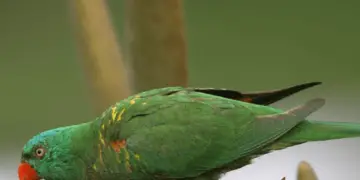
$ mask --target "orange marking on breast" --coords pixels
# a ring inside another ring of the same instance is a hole
[[[121,148],[124,148],[126,145],[126,140],[122,140],[118,141],[115,141],[111,142],[111,147],[115,150],[113,151],[120,152]]]

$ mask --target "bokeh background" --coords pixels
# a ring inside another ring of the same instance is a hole
[[[279,1],[199,0],[195,1],[185,0],[189,54],[190,86],[223,87],[245,91],[273,89],[311,81],[322,81],[324,84],[291,97],[274,105],[284,109],[294,106],[314,97],[324,97],[328,100],[326,106],[310,118],[332,121],[347,121],[360,122],[359,102],[360,76],[360,37],[359,10],[360,0],[327,0]],[[0,127],[0,179],[17,180],[16,172],[22,145],[35,133],[54,127],[87,121],[93,118],[82,70],[78,60],[67,1],[58,1],[40,0],[35,1],[17,0],[0,0]],[[344,140],[309,143],[269,154],[256,159],[255,163],[240,170],[229,173],[224,176],[225,180],[237,179],[258,180],[280,180],[284,175],[290,180],[295,180],[296,166],[302,159],[311,163],[321,180],[337,180],[341,179],[354,180],[360,179],[360,138]],[[120,42],[122,38],[123,12],[122,1],[109,0]]]

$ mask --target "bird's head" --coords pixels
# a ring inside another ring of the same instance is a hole
[[[49,130],[36,135],[27,142],[23,148],[21,158],[21,162],[18,169],[19,180],[38,180],[42,179],[49,180],[80,179],[79,177],[85,169],[81,167],[81,162],[78,153],[74,153],[72,145],[73,138],[72,133],[72,127],[62,127],[55,129]]]

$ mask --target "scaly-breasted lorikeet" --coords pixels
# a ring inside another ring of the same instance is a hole
[[[324,99],[313,99],[297,107],[284,111],[263,105],[272,102],[271,93],[266,96],[266,102],[258,99],[258,104],[243,101],[239,98],[226,96],[234,91],[173,87],[167,87],[143,92],[118,102],[93,121],[81,124],[57,128],[40,133],[28,141],[24,146],[18,171],[20,180],[122,180],[172,180],[179,179],[186,180],[217,179],[221,174],[248,165],[251,159],[273,150],[277,150],[310,141],[326,140],[360,136],[360,124],[313,121],[304,119],[324,104]],[[252,94],[252,100],[262,96],[258,95]],[[239,92],[237,96],[244,96]],[[228,91],[227,95],[221,94]]]

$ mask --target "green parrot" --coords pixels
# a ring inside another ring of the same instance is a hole
[[[266,94],[266,102],[258,100],[258,104],[250,102],[241,101],[240,97],[228,96],[234,91],[223,90],[173,87],[167,87],[143,92],[129,97],[108,108],[104,113],[92,121],[45,131],[34,136],[24,145],[21,156],[21,162],[18,169],[18,175],[20,180],[157,180],[216,180],[223,174],[251,163],[251,159],[274,150],[278,150],[306,142],[344,138],[360,136],[360,124],[350,123],[341,123],[307,120],[306,117],[324,105],[324,99],[313,99],[289,110],[285,111],[264,105],[270,102],[271,93],[250,93],[252,98],[265,97],[259,94]]]

